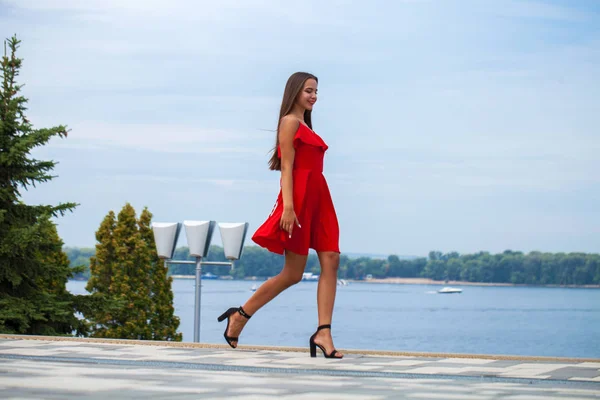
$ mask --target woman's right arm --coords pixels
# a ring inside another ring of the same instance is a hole
[[[279,143],[281,151],[281,179],[283,203],[283,213],[280,223],[280,227],[291,235],[293,230],[294,224],[299,224],[294,211],[293,196],[293,173],[292,175],[295,154],[295,150],[293,144],[294,137],[300,123],[295,117],[286,116],[282,118],[279,129]]]

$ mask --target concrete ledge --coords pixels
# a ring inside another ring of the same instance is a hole
[[[369,356],[402,357],[446,358],[469,359],[500,360],[563,362],[581,363],[585,362],[600,363],[600,358],[551,357],[545,356],[530,356],[486,354],[446,353],[413,352],[395,351],[368,350],[348,349],[338,349],[345,354],[349,354]],[[0,339],[13,340],[68,341],[74,342],[91,343],[117,344],[170,347],[179,348],[218,349],[231,349],[227,344],[219,344],[184,342],[141,340],[94,338],[89,338],[53,336],[23,335],[0,334]],[[251,345],[241,345],[235,350],[250,351],[264,351],[295,352],[308,353],[308,347],[286,347]]]

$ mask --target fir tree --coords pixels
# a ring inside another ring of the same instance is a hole
[[[167,277],[167,271],[157,255],[150,227],[151,215],[146,209],[137,221],[135,209],[127,203],[119,213],[116,222],[112,211],[106,216],[97,233],[96,255],[90,264],[91,274],[87,289],[94,294],[103,294],[121,305],[115,309],[98,309],[89,314],[94,336],[113,338],[148,340],[181,340],[181,335],[176,332],[180,320],[173,315],[171,279]]]
[[[146,245],[151,257],[152,292],[151,294],[153,307],[153,311],[150,319],[150,323],[154,340],[165,340],[182,341],[182,334],[177,332],[180,322],[179,318],[174,315],[172,284],[172,277],[168,276],[168,268],[159,257],[155,247],[154,238],[151,226],[152,213],[145,207],[140,216],[139,223],[139,228],[140,234]]]
[[[76,318],[77,304],[84,306],[85,301],[78,296],[71,295],[66,289],[66,283],[72,272],[68,260],[62,250],[62,244],[51,218],[63,215],[77,206],[73,203],[64,203],[57,205],[28,205],[22,201],[21,190],[27,190],[56,177],[50,174],[57,163],[32,158],[31,151],[48,143],[51,138],[57,136],[63,138],[67,136],[67,127],[62,125],[43,129],[35,129],[25,115],[27,99],[20,94],[22,86],[16,82],[23,61],[15,56],[21,42],[15,36],[7,40],[9,53],[4,55],[1,62],[0,115],[0,332],[11,333],[48,335],[85,334],[85,323]]]
[[[104,296],[106,298],[111,298],[110,294],[110,290],[112,278],[112,272],[116,265],[115,246],[113,234],[116,224],[116,220],[114,212],[110,211],[104,219],[95,235],[98,242],[94,256],[90,258],[90,276],[85,289],[92,294],[92,297]],[[112,313],[105,307],[92,307],[84,316],[94,323],[92,331],[95,336],[103,337],[103,332],[109,327],[113,326]],[[117,310],[120,304],[114,303]]]

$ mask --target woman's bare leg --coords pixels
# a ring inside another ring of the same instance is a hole
[[[252,315],[287,288],[301,281],[308,255],[300,255],[286,250],[284,267],[278,275],[269,279],[262,284],[258,288],[242,307],[247,314]],[[229,336],[238,337],[243,328],[248,320],[237,312],[230,316],[230,322],[227,334]],[[237,348],[237,342],[233,341],[232,345]]]
[[[330,251],[326,252],[318,252],[318,255],[321,268],[321,273],[319,279],[317,291],[317,301],[319,325],[331,324],[337,286],[337,275],[340,259],[339,253]],[[325,348],[328,355],[335,349],[332,338],[330,329],[323,329],[317,332],[315,339],[315,343],[319,344]],[[337,352],[336,356],[340,357],[344,355]]]

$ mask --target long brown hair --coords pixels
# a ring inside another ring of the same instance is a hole
[[[275,140],[275,145],[272,151],[272,154],[268,164],[270,170],[281,170],[281,160],[278,156],[277,149],[279,145],[279,129],[282,118],[290,113],[298,95],[303,88],[305,83],[309,79],[313,79],[318,82],[317,77],[309,73],[303,72],[296,72],[290,76],[286,84],[281,105]],[[311,110],[305,110],[304,116],[304,120],[308,126],[312,129]]]

